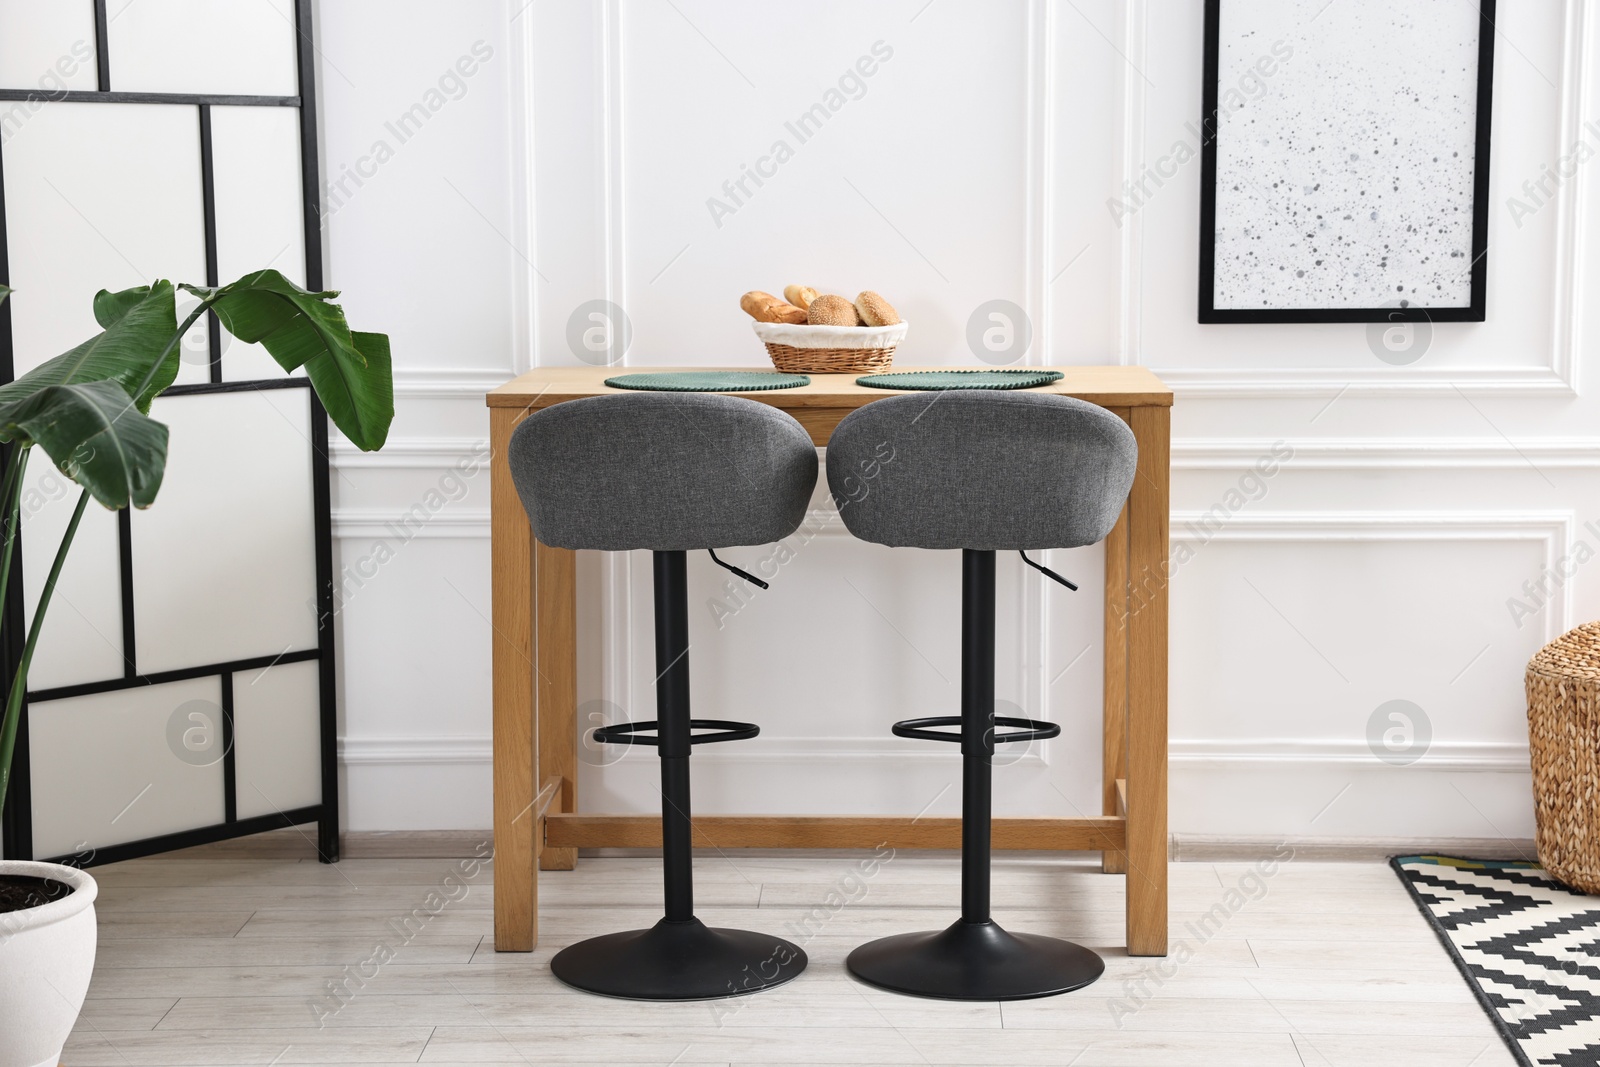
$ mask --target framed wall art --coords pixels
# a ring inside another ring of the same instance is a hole
[[[1485,312],[1494,2],[1395,4],[1387,0],[1207,0],[1204,48],[1202,190],[1200,225],[1199,321],[1203,323],[1483,321]]]

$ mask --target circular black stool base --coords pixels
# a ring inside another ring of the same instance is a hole
[[[1045,936],[1009,933],[993,922],[977,923],[958,921],[946,930],[891,936],[858,947],[847,957],[846,966],[853,975],[869,984],[900,993],[933,998],[980,1001],[1029,999],[1059,994],[1087,986],[1103,975],[1104,962],[1095,952],[1070,942]]]
[[[551,959],[551,971],[564,983],[589,992],[616,998],[656,1001],[702,1000],[738,996],[774,987],[795,979],[807,966],[807,956],[799,946],[776,936],[746,931],[708,928],[698,919],[675,923],[663,919],[650,929],[608,934],[586,940],[563,949]]]

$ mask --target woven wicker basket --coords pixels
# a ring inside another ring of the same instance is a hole
[[[1536,845],[1541,864],[1556,879],[1585,893],[1600,893],[1600,621],[1577,627],[1544,647],[1530,660],[1525,675],[1536,822]]]
[[[842,327],[778,324],[757,322],[753,324],[757,335],[763,342],[776,369],[786,373],[880,373],[891,368],[895,349],[907,332],[905,323],[883,327]]]

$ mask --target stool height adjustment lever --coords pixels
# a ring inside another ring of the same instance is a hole
[[[1051,569],[1029,558],[1024,551],[1019,550],[1019,554],[1025,563],[1072,591],[1078,591],[1079,586]]]
[[[758,587],[763,590],[770,589],[769,583],[732,564],[721,560],[716,554],[715,550],[707,549],[714,563]]]

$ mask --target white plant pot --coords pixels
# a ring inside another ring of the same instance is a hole
[[[43,906],[0,915],[0,1044],[0,1067],[55,1067],[78,1016],[90,982],[96,955],[97,931],[94,904],[97,894],[96,880],[80,869],[55,864],[19,861],[0,861],[0,875],[44,877],[72,886],[73,893]]]

